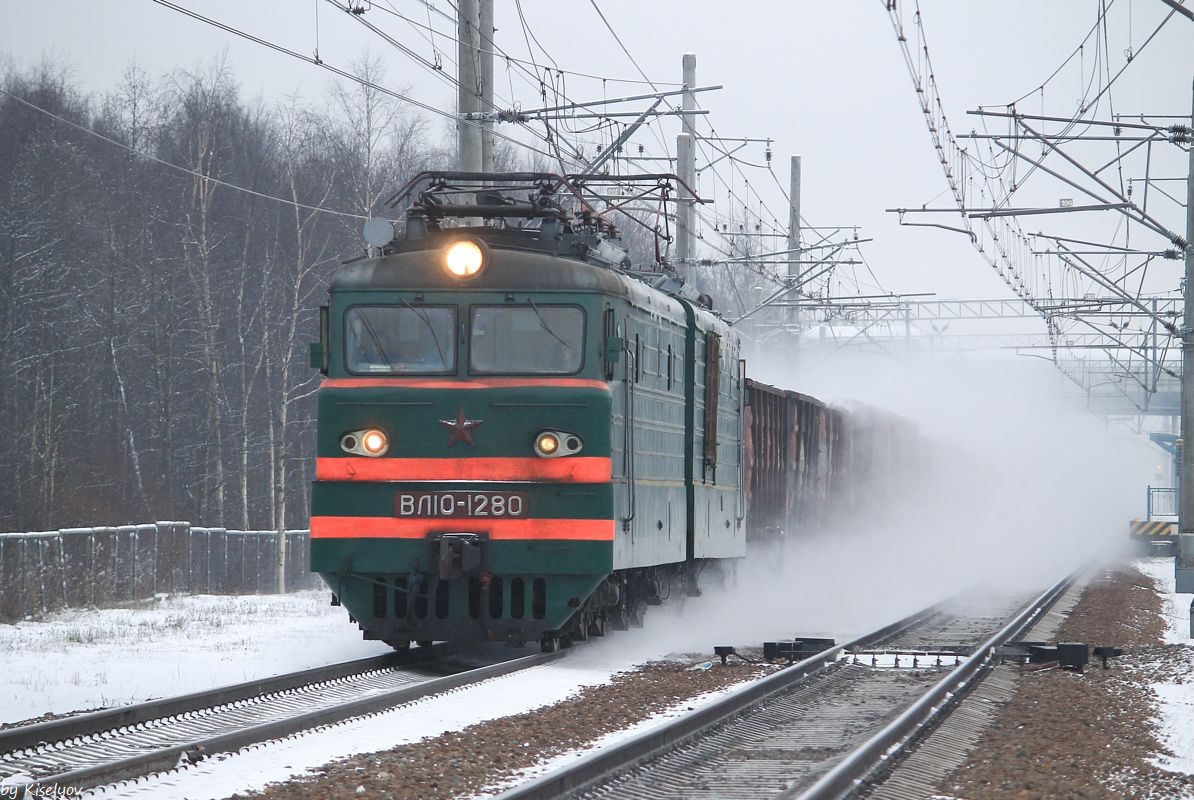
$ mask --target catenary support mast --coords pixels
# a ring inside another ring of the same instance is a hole
[[[1184,293],[1184,315],[1181,329],[1182,343],[1181,416],[1181,472],[1179,490],[1179,552],[1176,562],[1176,591],[1180,593],[1194,593],[1194,445],[1194,403],[1194,147],[1190,147],[1189,172],[1187,183],[1187,212]],[[1194,85],[1192,85],[1191,127],[1194,131]]]
[[[695,94],[690,90],[696,87],[696,54],[688,53],[682,57],[682,75],[685,90],[681,102],[681,115],[682,133],[677,136],[676,154],[678,175],[686,184],[695,190],[696,135],[694,125],[696,105]],[[686,260],[695,259],[695,197],[680,186],[678,192],[681,201],[677,205],[676,261],[685,280],[691,279],[692,271]]]
[[[495,111],[493,87],[494,73],[494,0],[479,0],[479,32],[480,46],[478,66],[478,73],[481,97],[480,110],[486,113]],[[481,141],[481,170],[491,173],[494,169],[494,150],[495,140],[492,121],[487,120],[482,123],[480,131]]]
[[[789,280],[795,280],[799,273],[800,265],[801,231],[800,227],[801,157],[794,154],[791,158],[789,223],[788,230],[788,257],[787,272]],[[788,328],[794,334],[799,336],[799,308],[793,307],[788,309]]]
[[[476,114],[482,110],[477,67],[479,60],[480,45],[479,26],[479,0],[458,0],[457,34],[458,42],[458,115]],[[458,168],[462,171],[479,172],[482,167],[482,145],[481,126],[458,118],[457,126]]]

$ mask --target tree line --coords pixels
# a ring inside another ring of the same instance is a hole
[[[0,98],[0,446],[0,530],[23,531],[157,519],[184,519],[232,528],[280,529],[305,523],[308,484],[311,478],[317,374],[308,367],[307,345],[318,336],[317,309],[325,300],[326,282],[340,261],[362,253],[361,218],[317,211],[319,207],[365,217],[378,212],[389,193],[419,169],[447,167],[454,142],[393,98],[362,85],[334,87],[318,102],[246,103],[225,62],[201,70],[154,77],[131,66],[118,86],[100,96],[88,96],[65,67],[51,63],[3,71]],[[370,82],[384,81],[377,61],[366,57],[356,68]]]

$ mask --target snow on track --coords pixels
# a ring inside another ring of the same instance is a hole
[[[207,760],[185,770],[88,794],[93,798],[153,798],[157,800],[193,800],[223,797],[294,777],[331,761],[359,753],[382,750],[467,727],[472,724],[546,706],[572,696],[584,686],[608,682],[612,675],[629,667],[617,650],[604,642],[578,649],[564,660],[493,679],[446,694],[426,698],[388,712]]]

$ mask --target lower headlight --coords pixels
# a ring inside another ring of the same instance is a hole
[[[376,457],[383,455],[388,451],[389,443],[387,434],[382,430],[374,428],[346,433],[340,439],[341,448],[346,452],[357,455]]]
[[[547,430],[538,433],[534,439],[533,448],[537,455],[544,458],[550,458],[573,455],[580,452],[583,446],[583,441],[575,434],[561,431]]]
[[[365,432],[361,439],[361,446],[369,455],[378,456],[384,453],[388,448],[388,438],[383,431],[373,429]]]
[[[535,450],[540,456],[549,457],[556,455],[559,451],[561,442],[557,434],[550,432],[545,432],[537,435],[534,446]]]

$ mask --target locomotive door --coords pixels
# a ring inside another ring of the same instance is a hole
[[[627,320],[623,320],[618,329],[623,351],[625,355],[623,377],[624,400],[623,413],[623,473],[626,483],[626,502],[622,525],[623,532],[633,534],[633,522],[636,512],[636,493],[635,386],[641,371],[639,360],[641,351],[638,334],[633,331],[633,324]]]
[[[703,472],[705,481],[716,483],[717,442],[720,384],[720,337],[712,332],[707,332],[705,339],[704,401],[703,457]]]

